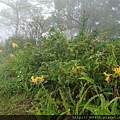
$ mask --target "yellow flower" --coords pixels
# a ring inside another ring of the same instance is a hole
[[[72,69],[76,74],[77,70],[73,65]]]
[[[42,74],[40,77],[36,77],[36,78],[33,76],[32,75],[31,80],[32,82],[37,84],[37,82],[43,82],[44,80],[44,76]]]
[[[33,75],[31,78],[31,80],[34,80],[35,79]]]
[[[119,77],[120,75],[120,67],[118,68],[114,68],[113,71],[117,74],[118,74]]]
[[[0,50],[1,53],[3,51],[1,50]]]
[[[35,76],[32,76],[31,79],[32,82],[37,84],[37,80],[33,77]]]
[[[110,76],[113,74],[108,74],[106,72],[102,73],[106,76],[105,82],[106,80],[108,84],[110,81]]]
[[[36,80],[42,82],[44,81],[44,76],[42,74],[40,77],[36,77]]]
[[[109,76],[107,78],[106,76],[105,82],[106,80],[108,84],[110,81],[110,76]]]
[[[75,61],[73,68],[72,66],[72,69],[76,74],[77,70],[77,66]]]
[[[12,45],[12,47],[18,47],[18,45],[17,44],[13,42]]]

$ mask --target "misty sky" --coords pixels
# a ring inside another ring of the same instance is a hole
[[[6,37],[5,32],[2,32],[0,29],[0,42],[4,40]],[[8,7],[4,4],[0,3],[0,12],[1,10],[2,9],[6,8]],[[0,27],[1,29],[1,25]]]
[[[98,28],[104,31],[104,29],[107,30],[106,26],[108,26],[111,31],[116,31],[114,29],[116,28],[115,23],[115,18],[120,24],[120,22],[116,15],[114,11],[115,11],[115,7],[113,5],[109,4],[105,4],[105,2],[107,3],[108,1],[100,0],[103,2],[98,2],[97,4],[97,0],[94,5],[94,2],[89,2],[91,3],[91,7],[88,3],[88,9],[91,11],[86,12],[86,14],[89,18],[89,20],[87,26],[90,30],[97,27]],[[79,29],[78,26],[80,25],[79,18],[81,14],[79,10],[84,9],[86,9],[86,7],[84,6],[80,8],[81,5],[79,3],[78,6],[74,8],[77,10],[72,9],[74,10],[72,14],[72,11],[67,11],[67,8],[64,9],[59,12],[58,11],[60,9],[61,9],[59,1],[57,5],[57,2],[55,5],[54,3],[49,6],[49,7],[44,4],[42,4],[42,6],[43,10],[39,9],[40,13],[44,19],[45,21],[50,15],[51,17],[51,13],[54,12],[54,8],[58,12],[54,13],[55,17],[57,13],[62,14],[62,17],[58,16],[59,17],[55,19],[58,19],[57,22],[59,21],[63,23],[67,22],[69,23],[69,21],[66,20],[71,18],[72,20],[73,25],[71,30],[73,32],[72,30]],[[13,35],[14,29],[14,27],[12,31],[12,29],[13,25],[10,30],[10,25],[12,24],[8,24],[7,26],[0,24],[0,41],[4,41],[4,39],[6,39],[12,35]],[[41,7],[41,3],[39,2],[34,2],[37,0],[27,0],[36,7],[37,5],[38,9],[40,5]],[[0,3],[0,10],[3,9],[10,8],[7,5]],[[47,21],[49,22],[50,20],[54,23],[50,25],[52,25],[56,22],[53,18],[49,18],[51,19]],[[111,13],[107,10],[110,10],[111,6],[113,11],[110,11],[113,13]],[[5,21],[2,19],[0,19],[1,20],[0,22],[2,23]],[[71,14],[66,15],[67,12],[70,12]],[[63,2],[61,2],[61,7],[62,6]],[[23,26],[25,26],[24,28],[26,28],[25,23]],[[30,20],[27,18],[26,18],[26,20]],[[15,0],[10,0],[13,1],[17,1]],[[107,7],[108,5],[108,9],[106,9]],[[78,7],[78,11],[76,8]],[[73,4],[74,3],[74,0],[73,0]],[[63,11],[66,10],[66,12]],[[34,13],[37,14],[37,12]],[[73,5],[71,6],[74,7]],[[79,2],[79,0],[77,1]],[[113,1],[114,4],[114,0]],[[26,15],[27,16],[27,12]],[[73,14],[74,12],[74,16]],[[9,23],[8,21],[7,23]],[[112,32],[114,33],[116,32]],[[57,8],[59,9],[56,9]],[[119,12],[119,9],[118,10]],[[77,11],[79,12],[76,12]],[[119,14],[118,15],[119,17]],[[112,16],[114,17],[111,17]],[[6,20],[7,22],[7,19]],[[67,23],[66,24],[67,26]],[[106,24],[107,23],[109,24]]]
[[[12,32],[11,34],[5,26],[0,26],[0,28],[3,28],[1,29],[0,30],[0,42],[5,40],[6,39],[10,36],[12,35]],[[52,10],[54,9],[49,9],[45,6],[43,6],[44,10],[43,13],[44,19],[50,16],[50,14],[48,13]],[[8,6],[4,4],[0,3],[0,12],[1,10],[1,9],[5,9],[9,7]],[[31,1],[30,3],[34,5],[38,3]],[[48,12],[48,11],[49,11],[49,12]]]
[[[6,8],[7,6],[4,4],[0,3],[0,11],[2,8]]]

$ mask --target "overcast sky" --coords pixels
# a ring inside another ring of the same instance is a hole
[[[0,27],[1,28],[3,29],[0,29],[0,41],[3,41],[9,37],[7,36],[11,36],[10,32],[9,34],[6,28],[1,26]],[[46,15],[44,17],[46,18],[51,15],[48,13],[48,11],[52,11],[54,9],[47,9],[45,5],[44,7],[44,12],[43,10],[44,13],[42,14]],[[4,9],[8,7],[8,6],[2,3],[0,3],[0,12],[2,8],[3,9]],[[31,3],[32,3],[33,5],[37,3],[32,1]],[[54,8],[54,7],[53,6],[53,8]],[[47,11],[47,14],[46,12]],[[4,32],[3,33],[3,31],[4,31]]]
[[[2,8],[6,8],[7,6],[4,4],[0,3],[0,11]]]
[[[2,40],[3,42],[6,37],[5,33],[4,32],[2,33],[1,29],[0,32],[0,43]],[[3,9],[7,7],[5,4],[0,3],[0,12],[2,8],[3,8]],[[1,27],[1,26],[0,25],[0,27]]]

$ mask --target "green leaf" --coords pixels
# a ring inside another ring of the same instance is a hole
[[[80,113],[80,116],[88,106],[92,100],[93,100],[100,95],[96,95],[92,97],[88,100],[88,101],[84,106]]]
[[[88,111],[92,112],[93,115],[99,115],[101,112],[100,107],[95,105],[89,105],[84,109],[90,110]]]
[[[77,102],[75,111],[75,115],[82,115],[80,114],[79,113],[79,109],[81,103],[82,105],[82,102],[86,96],[88,90],[91,86],[88,87],[85,91],[84,90],[87,83],[86,83],[82,88],[79,95],[80,97],[79,101]],[[84,92],[83,94],[83,90]]]
[[[112,115],[116,115],[118,112],[117,105],[119,104],[117,102],[119,98],[120,100],[120,97],[117,97],[113,99],[107,104],[108,108],[110,105],[112,108],[112,112],[111,110]],[[113,104],[113,105],[110,104],[114,103]]]
[[[73,105],[76,106],[76,104],[73,98],[72,99],[72,95],[70,89],[69,87],[68,94]]]
[[[60,90],[59,89],[61,97],[63,101],[63,105],[64,105],[66,111],[68,111],[70,108],[70,106],[66,101],[62,91]],[[70,112],[69,113],[70,115]]]
[[[83,80],[85,80],[90,83],[93,84],[94,84],[94,80],[92,78],[86,77],[82,77],[78,79]]]

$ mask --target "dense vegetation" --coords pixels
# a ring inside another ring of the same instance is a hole
[[[31,0],[33,1],[25,0],[0,0],[0,3],[8,6],[0,11],[1,40],[4,38],[4,33],[8,38],[0,43],[0,115],[33,115],[31,120],[34,120],[34,117],[40,120],[61,120],[81,119],[74,116],[75,115],[115,115],[111,119],[115,119],[116,115],[120,115],[120,36],[120,31],[119,0],[104,0],[98,1],[94,0],[90,1],[80,0]],[[57,116],[37,116],[39,115],[59,115]],[[19,118],[26,120],[31,118]]]
[[[120,89],[120,38],[112,39],[107,39],[101,34],[97,31],[93,31],[91,34],[87,34],[84,30],[80,30],[76,36],[69,40],[61,30],[56,30],[53,26],[47,35],[40,37],[37,43],[34,39],[26,38],[16,38],[12,37],[7,40],[4,44],[0,43],[0,83],[1,105],[0,114],[23,114],[46,115],[110,115],[120,115],[120,95],[119,97]]]

